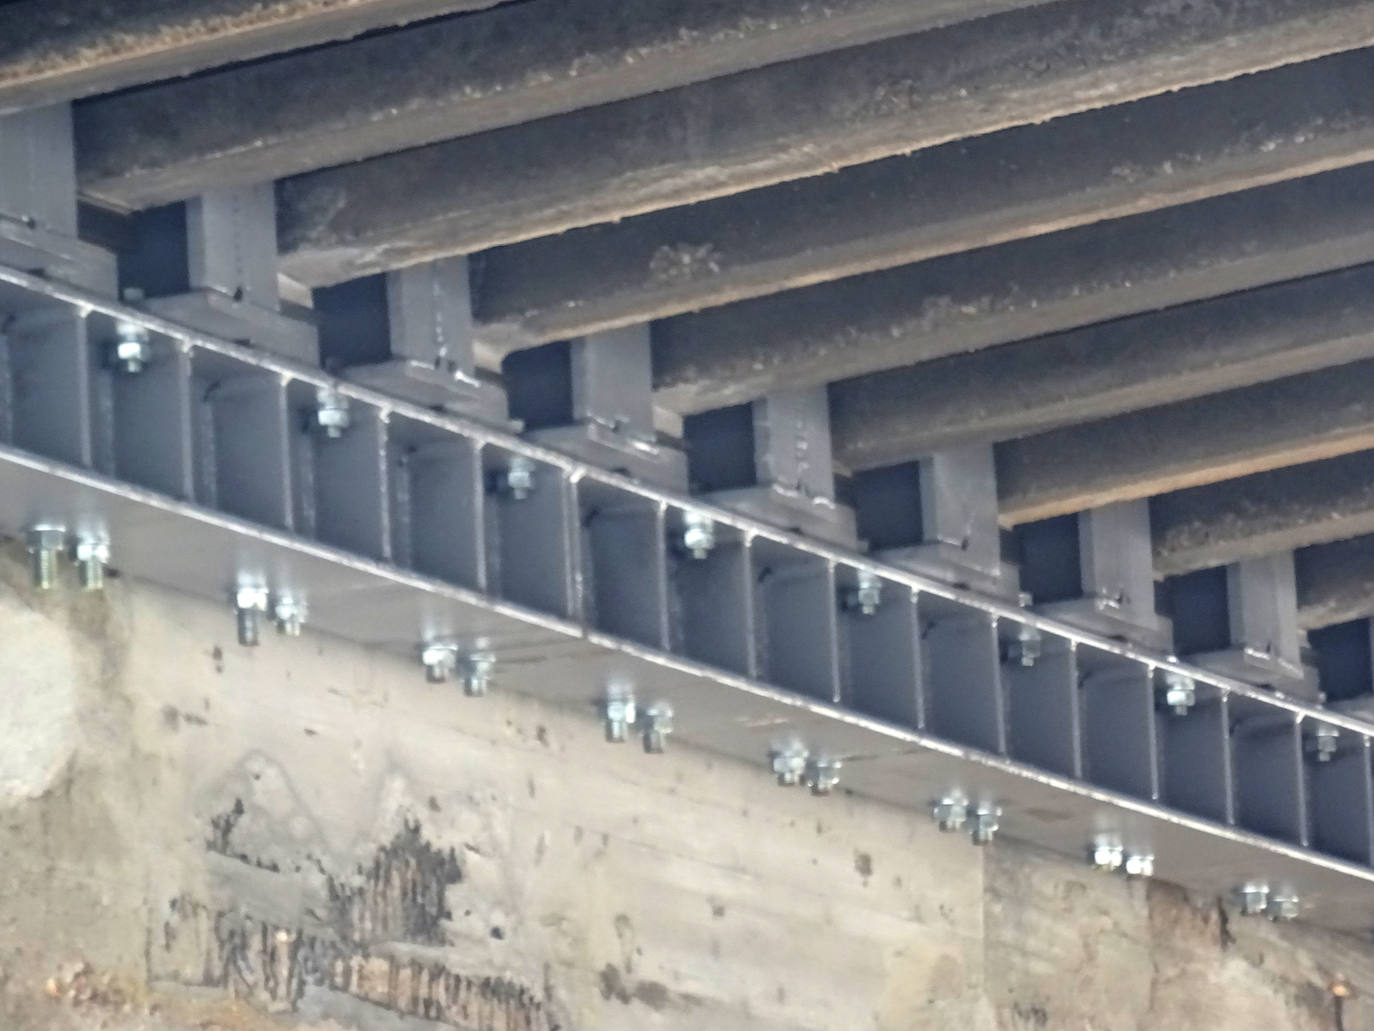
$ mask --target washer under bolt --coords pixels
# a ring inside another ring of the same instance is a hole
[[[514,456],[507,467],[500,474],[498,480],[498,491],[508,495],[513,499],[519,501],[526,499],[535,490],[535,465],[529,458],[522,456]]]
[[[238,643],[246,648],[257,646],[260,641],[260,617],[269,611],[269,591],[263,586],[239,586],[232,595],[232,602],[236,614]]]
[[[970,820],[970,834],[973,844],[983,846],[991,843],[1000,827],[1000,819],[1002,812],[1000,807],[984,804],[979,806],[972,814]]]
[[[81,537],[73,545],[73,557],[77,565],[79,579],[82,589],[88,591],[98,591],[103,589],[105,580],[105,571],[110,559],[110,543],[103,538]]]
[[[145,326],[125,320],[119,320],[115,327],[116,338],[111,350],[111,358],[117,367],[130,374],[138,374],[150,363],[152,354],[149,333]]]
[[[490,688],[496,660],[494,655],[488,651],[478,651],[470,653],[463,657],[461,664],[465,694],[471,697],[485,697]]]
[[[968,820],[969,814],[968,801],[961,797],[952,795],[942,798],[933,805],[932,815],[940,832],[950,833],[957,832],[963,829]]]
[[[1099,838],[1093,842],[1088,851],[1089,864],[1095,869],[1106,872],[1115,872],[1121,869],[1125,862],[1125,854],[1124,849],[1120,842],[1109,838]]]
[[[1164,702],[1176,715],[1186,716],[1196,703],[1196,684],[1192,677],[1177,671],[1165,671],[1164,676]]]
[[[1155,864],[1155,857],[1151,854],[1130,854],[1125,857],[1123,871],[1127,877],[1136,878],[1150,878],[1154,876]]]
[[[303,600],[283,595],[273,600],[272,617],[278,632],[288,637],[300,637],[308,615],[307,608]]]
[[[1250,881],[1241,885],[1235,890],[1242,914],[1248,916],[1256,916],[1264,914],[1269,904],[1270,892],[1269,886],[1265,882]]]
[[[804,763],[803,782],[811,791],[814,796],[828,796],[839,783],[842,764],[841,760],[821,756],[810,758]]]
[[[31,560],[31,573],[33,585],[38,590],[50,590],[55,585],[57,570],[57,562],[65,547],[66,532],[63,527],[51,525],[39,525],[29,529],[27,533],[27,547]]]
[[[1317,723],[1311,730],[1305,741],[1306,751],[1314,757],[1318,763],[1329,763],[1336,753],[1339,746],[1340,732],[1334,725]]]
[[[427,682],[437,684],[446,682],[456,670],[458,663],[458,649],[456,645],[446,642],[430,642],[422,645],[420,652],[420,660],[425,669]]]
[[[316,393],[316,408],[314,414],[314,424],[328,439],[339,439],[351,425],[351,416],[348,399],[330,387],[320,387]]]
[[[1297,919],[1301,912],[1301,898],[1293,891],[1279,891],[1271,894],[1269,898],[1266,913],[1273,920],[1277,922],[1289,922]]]
[[[629,730],[636,722],[636,702],[631,693],[614,691],[608,693],[603,702],[603,712],[606,741],[613,743],[624,743],[628,738]]]
[[[714,523],[710,517],[701,512],[685,512],[684,517],[682,539],[682,547],[696,560],[704,560],[714,548],[716,541]]]
[[[673,709],[667,702],[660,702],[652,705],[642,714],[642,730],[644,751],[649,754],[662,754],[665,750],[667,737],[673,731]]]
[[[857,611],[865,616],[871,616],[876,613],[881,603],[882,589],[882,581],[872,570],[857,570],[856,586],[849,590],[845,598],[845,607],[852,611]]]
[[[798,743],[792,743],[773,750],[770,755],[770,764],[780,786],[788,787],[800,784],[807,765],[808,753],[807,749]]]

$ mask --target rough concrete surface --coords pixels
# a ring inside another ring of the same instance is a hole
[[[1171,887],[1093,875],[1082,866],[1004,843],[976,852],[963,836],[940,836],[924,816],[841,795],[823,800],[777,788],[762,771],[680,747],[659,758],[604,743],[594,720],[499,694],[481,701],[426,683],[411,664],[323,637],[269,638],[253,653],[234,646],[232,619],[221,608],[116,579],[105,597],[30,593],[17,548],[0,557],[0,669],[4,670],[0,797],[0,1026],[9,1031],[263,1031],[284,1028],[414,1031],[548,1029],[1111,1029],[1374,1028],[1374,948],[1307,928],[1228,918],[1213,899],[1189,899]]]

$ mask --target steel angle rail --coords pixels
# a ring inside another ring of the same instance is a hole
[[[768,526],[526,443],[510,433],[419,407],[21,271],[0,269],[0,309],[9,315],[0,368],[0,530],[24,536],[50,582],[57,551],[74,547],[88,587],[101,566],[234,605],[245,641],[256,637],[259,617],[292,634],[303,625],[422,661],[433,681],[456,679],[475,695],[491,685],[600,713],[612,741],[642,734],[647,751],[660,750],[669,734],[727,755],[768,764],[781,781],[825,794],[839,783],[859,794],[933,812],[941,827],[985,843],[1002,832],[1128,875],[1158,875],[1204,893],[1233,894],[1243,910],[1352,930],[1374,928],[1374,727]]]

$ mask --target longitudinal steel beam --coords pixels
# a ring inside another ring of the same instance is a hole
[[[1160,211],[1039,236],[668,319],[655,324],[657,403],[683,413],[743,401],[776,383],[799,386],[846,379],[1282,281],[1374,261],[1374,214],[1363,200],[1374,188],[1374,168],[1361,166]]]
[[[836,453],[853,469],[892,464],[956,444],[1008,440],[1059,427],[1180,401],[1374,356],[1374,265],[1368,265],[1141,315],[836,383],[831,388]]]
[[[1304,628],[1317,628],[1374,616],[1374,534],[1303,548],[1294,553],[1299,621]]]
[[[0,420],[0,529],[15,534],[39,524],[77,540],[108,539],[117,569],[205,597],[227,599],[253,614],[285,597],[319,630],[421,661],[424,648],[484,659],[499,686],[596,713],[614,696],[671,708],[679,737],[729,756],[769,764],[826,792],[835,778],[856,792],[910,807],[961,805],[981,814],[974,840],[987,840],[994,828],[1072,856],[1106,833],[1168,880],[1218,896],[1258,880],[1300,899],[1303,917],[1346,932],[1374,926],[1374,789],[1370,777],[1371,725],[1058,623],[678,495],[615,475],[478,424],[448,417],[31,275],[0,268],[0,307],[35,326],[66,313],[86,321],[91,341],[107,340],[121,322],[147,333],[152,351],[141,372],[121,374],[100,362],[98,348],[9,347],[7,368],[48,401],[45,420]],[[1302,747],[1319,729],[1335,746],[1322,762]],[[93,446],[69,456],[65,445],[75,431]]]
[[[842,0],[821,6],[801,0],[718,0],[685,4],[678,0],[645,0],[626,6],[592,0],[511,4],[481,15],[447,19],[388,34],[90,101],[77,109],[83,185],[90,197],[134,209],[189,197],[209,186],[255,183],[585,108],[757,67],[1043,2],[1039,0]]]
[[[995,131],[1374,44],[1374,4],[1366,0],[1243,0],[1162,8],[1151,0],[1123,0],[1109,5],[1050,4],[730,76],[661,93],[297,177],[283,186],[282,231],[287,273],[307,284],[329,283],[459,250],[469,251],[787,181]]]
[[[1367,387],[1374,375],[1374,360],[1364,360],[1265,383],[1004,442],[997,446],[1000,518],[1005,526],[1066,514],[1111,501],[1145,497],[1374,448],[1374,402]]]
[[[0,6],[0,111],[42,105],[180,75],[265,54],[347,38],[369,30],[451,12],[490,6],[502,0],[279,0],[267,5],[258,0],[156,0],[135,4],[108,4],[84,0],[20,0]]]
[[[620,324],[654,319],[1242,190],[1374,159],[1374,107],[1367,102],[1369,54],[1356,52],[976,138],[792,183],[495,249],[481,255],[483,339],[494,348],[526,346]],[[785,360],[788,335],[779,328],[750,346]],[[865,319],[866,310],[842,303],[830,318]]]

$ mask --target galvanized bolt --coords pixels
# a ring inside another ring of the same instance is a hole
[[[1270,895],[1266,911],[1267,915],[1276,922],[1289,922],[1297,919],[1301,912],[1301,899],[1296,893],[1290,890],[1282,890]]]
[[[882,581],[874,572],[867,570],[858,570],[856,577],[856,586],[848,591],[845,600],[845,608],[859,612],[865,616],[871,616],[875,614],[881,602],[882,588]]]
[[[667,737],[673,731],[673,709],[667,702],[660,702],[652,705],[642,713],[642,731],[644,751],[649,754],[662,754],[665,750]]]
[[[496,660],[494,655],[487,651],[476,651],[464,656],[461,663],[465,695],[472,697],[484,697],[489,691]]]
[[[351,415],[347,398],[340,394],[333,387],[319,387],[316,393],[316,406],[314,417],[316,427],[322,431],[328,439],[339,439],[351,425]]]
[[[1196,684],[1192,677],[1177,671],[1165,671],[1164,676],[1164,703],[1177,715],[1185,717],[1196,703]]]
[[[1332,725],[1317,723],[1311,730],[1305,741],[1305,750],[1314,757],[1317,762],[1327,763],[1334,757],[1339,745],[1340,733],[1338,728]]]
[[[531,460],[523,456],[514,456],[505,470],[500,474],[498,488],[503,493],[518,501],[526,499],[535,489],[535,466]]]
[[[1155,857],[1151,854],[1130,854],[1125,857],[1123,871],[1127,877],[1136,878],[1149,878],[1154,876],[1155,864]]]
[[[425,669],[427,682],[436,684],[446,682],[457,669],[458,661],[458,649],[455,644],[444,642],[429,642],[422,645],[420,652],[420,660]]]
[[[233,594],[232,601],[236,614],[238,641],[240,645],[246,647],[258,646],[260,640],[259,627],[260,616],[268,612],[269,606],[269,593],[265,587],[257,586],[239,586]]]
[[[1265,912],[1269,904],[1270,892],[1269,886],[1265,882],[1250,881],[1241,885],[1236,889],[1236,893],[1242,914],[1248,916],[1258,916]]]
[[[682,536],[682,547],[695,559],[704,561],[716,544],[714,523],[710,517],[701,512],[685,512]]]
[[[102,538],[82,537],[75,542],[73,549],[73,558],[77,564],[79,580],[83,591],[98,591],[104,588],[105,570],[110,558],[110,546],[108,541]]]
[[[967,800],[959,796],[952,795],[944,797],[934,804],[932,814],[940,832],[951,833],[962,830],[967,822],[969,814],[969,808]]]
[[[970,825],[970,833],[973,844],[981,846],[991,843],[1000,827],[1000,817],[1003,811],[998,807],[986,804],[980,804],[971,816]]]
[[[55,584],[58,559],[65,547],[66,533],[64,528],[51,525],[39,525],[29,529],[27,535],[27,545],[31,560],[31,574],[34,587],[43,591],[50,590]]]
[[[840,760],[821,756],[807,759],[804,767],[803,782],[811,791],[814,796],[828,796],[839,783],[842,764]]]
[[[1008,658],[1018,662],[1022,666],[1028,668],[1033,667],[1041,656],[1043,649],[1043,638],[1038,628],[1028,624],[1021,624],[1018,629],[1016,640],[1009,649]]]
[[[1124,849],[1120,842],[1114,839],[1105,837],[1098,837],[1090,846],[1088,852],[1088,859],[1091,866],[1095,869],[1106,872],[1115,872],[1121,869],[1125,862],[1125,854]]]
[[[116,338],[111,351],[111,356],[115,365],[130,374],[139,374],[151,360],[152,355],[149,332],[145,327],[126,320],[118,320],[115,327]]]
[[[308,615],[306,603],[301,599],[288,596],[282,596],[274,599],[272,607],[272,617],[278,632],[288,637],[300,637]]]
[[[788,787],[800,784],[806,769],[808,754],[807,749],[799,743],[793,742],[773,750],[770,755],[770,764],[780,786]]]
[[[603,702],[603,711],[606,741],[613,743],[622,743],[627,740],[630,727],[636,723],[636,703],[632,694],[622,691],[609,691]]]

